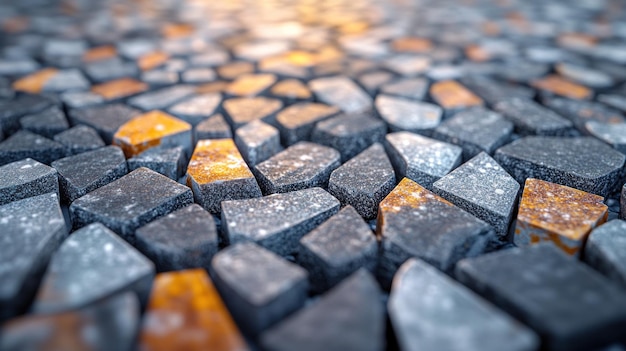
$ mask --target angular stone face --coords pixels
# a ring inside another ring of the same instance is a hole
[[[232,80],[242,75],[247,74],[253,73],[255,68],[253,63],[244,61],[235,61],[222,65],[216,69],[219,76],[223,79],[228,80]]]
[[[332,172],[329,181],[328,191],[345,205],[352,205],[360,215],[366,219],[371,219],[375,218],[378,211],[378,205],[383,198],[395,187],[396,181],[394,170],[389,159],[386,154],[382,145],[377,143],[373,145]]]
[[[91,88],[92,92],[99,95],[108,101],[126,98],[146,91],[149,89],[148,85],[132,78],[120,78],[96,85]]]
[[[254,120],[261,120],[271,124],[275,118],[275,114],[284,106],[280,100],[262,97],[254,97],[252,98],[238,98],[228,99],[223,102],[223,107],[230,124],[235,129],[245,124]]]
[[[484,252],[495,238],[495,232],[489,225],[455,206],[407,178],[404,178],[380,204],[377,225],[377,234],[382,240],[382,256],[379,265],[379,277],[384,285],[388,286],[396,270],[403,262],[412,257],[417,257],[431,264],[442,271],[449,272],[453,269],[456,262],[463,258],[476,256]]]
[[[128,159],[128,167],[130,171],[143,167],[150,169],[176,181],[184,175],[186,168],[187,162],[184,149],[182,146],[170,147],[172,148],[162,147],[157,147],[149,149],[132,158]]]
[[[28,131],[20,130],[0,143],[0,165],[4,165],[13,162],[27,158],[31,158],[42,163],[49,164],[53,161],[65,156],[65,148],[60,144],[54,141]]]
[[[194,87],[187,85],[179,85],[171,87],[165,88],[155,91],[147,92],[129,99],[128,102],[129,105],[144,111],[149,111],[155,109],[164,109],[194,94]]]
[[[16,201],[0,206],[0,271],[0,280],[2,284],[0,288],[0,321],[24,312],[36,292],[39,280],[45,270],[52,255],[65,238],[67,233],[66,224],[59,204],[59,200],[56,194],[48,193]]]
[[[626,287],[626,221],[616,219],[600,226],[592,231],[587,240],[584,252],[584,259],[587,263],[616,283]]]
[[[480,154],[468,161],[434,183],[433,188],[434,192],[480,219],[481,219],[493,226],[499,236],[504,239],[507,235],[509,226],[517,201],[520,185],[493,159],[485,153]]]
[[[282,150],[279,131],[275,128],[259,120],[255,120],[236,130],[235,135],[235,142],[239,150],[249,166],[253,166],[268,159]]]
[[[19,95],[15,99],[7,101],[0,101],[0,128],[5,136],[15,133],[20,127],[19,120],[22,116],[38,112],[54,104],[54,102],[50,99],[40,95]]]
[[[533,87],[549,93],[572,99],[583,100],[592,98],[593,92],[589,89],[581,85],[577,84],[557,75],[550,75],[543,78],[534,80],[530,83]]]
[[[88,50],[83,54],[82,58],[83,62],[92,62],[104,60],[112,58],[117,55],[117,51],[114,46],[106,45],[99,46]]]
[[[195,200],[211,213],[219,213],[221,201],[261,197],[261,191],[252,173],[245,162],[232,139],[216,139],[212,140],[201,140],[197,144],[187,170],[187,184],[193,191]]]
[[[141,114],[141,111],[122,104],[109,104],[111,105],[93,107],[77,110],[71,110],[69,114],[69,118],[72,125],[86,125],[93,128],[98,131],[103,140],[109,145],[112,141],[114,135],[121,126]]]
[[[26,350],[65,349],[69,347],[86,350],[128,350],[133,347],[141,317],[139,304],[136,297],[132,293],[117,294],[91,305],[77,310],[51,315],[30,315],[19,318],[3,325],[3,336],[0,340],[0,347],[4,350]]]
[[[406,177],[429,189],[430,189],[433,183],[459,165],[462,159],[462,149],[457,146],[432,139],[408,132],[398,132],[389,134],[385,138],[385,147],[396,172],[397,177],[401,178]]]
[[[123,153],[120,148],[113,146],[109,146],[103,148],[68,157],[52,162],[52,166],[57,170],[59,177],[59,183],[61,191],[61,198],[64,202],[69,204],[78,198],[88,193],[125,175],[128,171],[126,161]]]
[[[600,140],[605,142],[621,153],[626,154],[626,123],[616,123],[614,124],[602,123],[594,121],[585,122],[585,128],[588,132],[590,134]]]
[[[572,81],[591,88],[606,88],[614,85],[614,82],[610,75],[600,70],[591,69],[583,66],[566,63],[560,63],[555,66],[555,71],[562,76]]]
[[[40,112],[34,114],[30,114],[20,118],[20,124],[21,128],[51,139],[57,134],[63,132],[70,127],[63,111],[56,106],[52,106]]]
[[[132,62],[124,61],[118,57],[116,57],[111,59],[85,64],[85,72],[91,80],[97,83],[103,83],[108,81],[138,76],[139,71],[138,67]]]
[[[96,130],[85,125],[78,125],[54,136],[54,140],[66,147],[66,155],[74,155],[100,148],[106,145]]]
[[[465,110],[458,113],[451,118],[444,121],[433,131],[432,137],[437,139],[463,147],[463,159],[468,160],[481,152],[485,152],[491,154],[499,147],[508,142],[513,131],[513,123],[505,119],[499,114],[480,107]]]
[[[142,303],[146,302],[152,280],[154,276],[154,265],[131,246],[100,223],[95,223],[73,233],[54,254],[44,277],[40,288],[32,307],[33,313],[58,313],[81,307],[122,291],[134,291]]]
[[[124,124],[118,129],[113,138],[113,144],[120,146],[128,158],[139,154],[144,151],[156,146],[182,146],[189,154],[192,149],[192,128],[190,124],[163,112],[159,111],[152,111],[138,116]]]
[[[618,339],[622,335],[626,322],[626,302],[623,291],[598,273],[549,245],[539,245],[531,247],[510,249],[459,262],[455,274],[459,280],[522,322],[534,329],[542,338],[544,345],[551,350],[586,350],[599,347],[610,341]]]
[[[355,156],[376,142],[382,142],[387,130],[385,123],[376,117],[374,111],[346,114],[341,114],[324,121],[317,123],[312,133],[311,139],[313,142],[331,147],[339,151],[344,162]]]
[[[385,84],[380,89],[380,93],[388,95],[397,96],[409,99],[421,100],[425,97],[428,90],[428,81],[423,78],[409,78]]]
[[[313,351],[318,350],[338,351],[347,350],[378,351],[385,349],[384,332],[384,310],[380,298],[380,290],[374,278],[364,270],[360,270],[341,282],[338,286],[322,296],[318,302],[295,313],[263,334],[261,338],[261,345],[268,350],[286,351],[291,350]]]
[[[442,117],[442,109],[435,105],[427,103],[415,101],[411,101],[403,98],[390,96],[381,94],[377,96],[375,103],[378,112],[388,125],[392,132],[405,131],[429,135],[431,131],[439,125]]]
[[[351,80],[343,76],[337,76],[326,78],[319,78],[309,82],[309,87],[314,93],[317,99],[329,105],[335,106],[346,112],[356,112],[366,110],[371,108],[373,104],[371,97]]]
[[[46,83],[59,73],[59,70],[52,68],[47,68],[33,73],[14,82],[13,81],[12,88],[16,91],[30,93],[34,94],[41,93]]]
[[[55,169],[27,157],[26,159],[14,162],[0,167],[0,205],[23,199],[30,197],[48,193],[54,193],[59,195],[59,183],[57,177],[57,173]]]
[[[493,106],[502,101],[514,98],[527,99],[532,99],[535,94],[533,90],[523,86],[504,83],[500,81],[482,76],[469,76],[461,79],[461,83],[481,97],[488,105]],[[531,116],[527,116],[528,118],[532,118]]]
[[[136,229],[159,217],[191,204],[194,196],[189,188],[146,168],[140,168],[117,180],[99,188],[76,200],[72,203],[69,210],[72,223],[75,229],[94,222],[100,222],[120,235],[131,244],[135,243],[134,233]]]
[[[206,94],[198,95],[180,102],[168,109],[168,112],[181,119],[195,126],[196,125],[213,114],[219,106],[221,101],[221,95],[217,93],[208,93]]]
[[[144,71],[148,71],[156,68],[166,63],[170,56],[166,53],[158,51],[142,54],[137,60],[137,64],[140,69]]]
[[[311,92],[305,84],[300,81],[296,79],[286,79],[280,81],[273,86],[270,91],[271,95],[275,97],[283,99],[287,102],[306,101],[311,100],[313,96]]]
[[[176,272],[162,273],[157,275],[154,282],[150,299],[144,319],[139,339],[139,347],[143,350],[151,351],[168,350],[187,350],[194,351],[208,349],[219,351],[239,351],[248,350],[246,343],[234,322],[222,299],[205,271],[198,269],[193,269]],[[193,333],[194,337],[189,337],[189,333]],[[167,322],[174,320],[178,323]]]
[[[225,92],[230,95],[235,96],[257,96],[264,92],[277,81],[277,77],[273,74],[245,74],[236,78],[233,82],[228,85]]]
[[[289,314],[301,307],[305,303],[308,286],[307,274],[304,269],[283,259],[271,252],[255,244],[247,242],[233,245],[219,252],[212,260],[212,269],[216,286],[237,323],[244,333],[250,336],[255,336]]]
[[[336,107],[325,105],[326,104],[304,102],[296,104],[288,107],[278,113],[276,117],[277,128],[280,130],[282,142],[287,146],[292,145],[300,141],[309,140],[312,132],[316,123],[327,119],[338,113],[339,109]]]
[[[539,345],[539,339],[537,335],[463,286],[428,264],[418,259],[410,259],[401,266],[394,279],[388,306],[391,322],[400,346],[404,350],[419,350],[423,349],[436,350],[512,350],[527,351],[536,350]]]
[[[331,148],[308,142],[301,142],[292,146],[261,163],[255,166],[255,171],[264,194],[269,194],[286,192],[315,187],[326,187],[331,172],[340,165],[340,156],[338,152]]]
[[[524,190],[521,198],[515,231],[514,241],[517,246],[526,246],[546,242],[553,244],[569,255],[579,255],[588,236],[593,228],[605,222],[608,215],[608,207],[603,204],[603,197],[568,187],[536,179],[528,178],[525,183]]]
[[[321,188],[312,188],[283,194],[277,194],[255,199],[232,201],[223,201],[222,206],[221,220],[222,224],[223,241],[227,242],[252,241],[281,255],[290,255],[296,250],[299,239],[338,211],[340,206],[340,202]],[[276,223],[281,223],[277,227]]]
[[[520,183],[524,182],[527,178],[535,178],[567,186],[602,196],[606,196],[617,189],[616,182],[621,177],[620,173],[626,159],[624,155],[613,149],[609,146],[595,139],[587,137],[571,138],[545,137],[525,137],[500,148],[496,151],[494,158],[501,165]]]
[[[569,136],[573,134],[573,124],[563,117],[529,99],[515,98],[509,98],[501,101],[495,104],[494,109],[499,112],[507,119],[511,121],[515,126],[516,132],[522,135],[561,136]]]
[[[575,100],[553,97],[555,98],[547,98],[543,99],[544,104],[549,108],[555,111],[572,122],[581,132],[585,133],[585,123],[592,121],[611,124],[626,123],[626,119],[620,111],[614,109],[606,106],[600,103],[582,100]]]
[[[374,274],[377,261],[378,247],[376,238],[368,225],[352,207],[348,205],[312,231],[300,239],[300,247],[298,253],[298,261],[308,270],[311,277],[312,289],[317,292],[322,292],[334,286],[344,278],[361,268],[365,268]]]
[[[194,129],[194,140],[215,139],[231,138],[233,136],[230,125],[226,121],[223,115],[219,113],[217,113],[202,121],[197,124]]]
[[[136,248],[143,253],[154,262],[158,271],[167,271],[191,268],[208,268],[212,257],[218,250],[218,236],[214,218],[197,204],[192,204],[149,223],[136,231]]]
[[[434,83],[430,88],[430,94],[434,101],[446,111],[451,111],[476,106],[482,106],[484,101],[456,81],[447,80]]]
[[[90,84],[81,71],[77,69],[68,69],[66,70],[62,70],[46,81],[45,82],[42,88],[42,92],[47,93],[60,93],[68,91],[81,91],[89,89]]]

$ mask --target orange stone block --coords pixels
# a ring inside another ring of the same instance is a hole
[[[123,78],[92,86],[91,91],[101,96],[107,100],[111,100],[123,98],[131,96],[148,90],[149,86],[145,83],[139,81],[132,78]]]
[[[92,62],[104,60],[112,58],[116,56],[117,52],[116,47],[108,45],[106,46],[102,46],[93,48],[87,51],[83,55],[82,60],[85,62]]]
[[[242,75],[252,73],[254,72],[254,64],[250,62],[241,61],[239,62],[234,62],[223,65],[217,68],[217,72],[220,77],[224,79],[231,80],[236,78]]]
[[[166,53],[157,51],[150,53],[144,55],[139,58],[137,63],[140,69],[144,71],[151,70],[160,66],[164,64],[169,59],[169,55]]]
[[[12,83],[12,88],[16,91],[18,91],[36,94],[41,92],[45,84],[58,73],[58,70],[54,68],[46,68],[21,78]]]
[[[552,243],[568,254],[578,256],[591,230],[607,220],[608,208],[603,202],[604,198],[600,196],[569,187],[535,179],[530,178],[526,180],[520,204],[514,236],[514,243],[519,246],[526,246],[544,242]]]
[[[455,81],[450,80],[446,81],[441,81],[433,84],[430,89],[430,93],[435,102],[437,103],[445,109],[456,109],[483,105],[483,100],[474,94],[462,85]]]
[[[174,117],[166,113],[155,110],[146,113],[136,117],[121,126],[115,134],[113,140],[113,144],[121,147],[127,158],[134,156],[150,148],[161,145],[166,146],[183,146],[189,153],[192,148],[192,126],[188,123]]]
[[[216,289],[205,271],[201,269],[192,269],[158,274],[154,281],[150,299],[144,319],[139,339],[139,349],[143,351],[161,351],[180,350],[193,351],[197,350],[226,351],[240,351],[249,349]]]
[[[396,39],[392,42],[392,49],[397,52],[416,53],[425,53],[430,51],[433,49],[433,45],[431,41],[427,39],[423,38],[411,37],[406,37],[402,38]]]
[[[530,84],[534,87],[554,94],[573,99],[591,99],[593,92],[584,86],[574,83],[558,75],[550,75],[540,79],[533,80]]]
[[[295,50],[289,52],[285,54],[286,61],[293,65],[303,67],[309,67],[315,65],[317,61],[317,55],[306,51],[300,50]]]
[[[312,98],[312,94],[305,84],[299,80],[295,79],[287,79],[279,82],[272,87],[271,91],[272,95],[279,97],[291,99],[303,100],[307,100]]]
[[[196,93],[199,94],[224,92],[227,88],[229,84],[228,82],[224,81],[213,81],[215,82],[211,82],[198,86],[196,89]]]
[[[192,25],[186,24],[179,24],[172,23],[164,25],[162,30],[162,34],[164,38],[173,39],[180,38],[189,36],[194,33],[195,29]]]
[[[277,78],[274,74],[246,74],[240,76],[227,87],[226,93],[236,96],[254,96],[258,95],[267,89],[276,82]]]

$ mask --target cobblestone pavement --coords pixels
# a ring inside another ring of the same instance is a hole
[[[626,93],[626,2],[618,0],[304,0],[236,1],[184,0],[0,0],[0,350],[404,350],[437,351],[626,350],[626,221]]]

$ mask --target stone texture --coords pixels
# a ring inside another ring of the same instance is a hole
[[[433,191],[462,209],[492,225],[498,235],[503,239],[507,236],[520,189],[520,185],[492,158],[483,152],[468,161],[440,179],[433,184]]]
[[[439,125],[442,117],[442,109],[438,106],[428,103],[408,100],[404,98],[381,94],[376,97],[375,104],[376,108],[381,117],[389,126],[389,128],[392,132],[405,131],[427,135],[430,135],[431,131]]]
[[[68,69],[60,71],[45,82],[42,87],[42,92],[55,93],[60,93],[68,91],[80,91],[89,90],[90,84],[81,71],[77,69]]]
[[[547,98],[542,101],[547,107],[555,111],[572,122],[581,132],[585,133],[585,124],[590,121],[613,124],[618,123],[626,123],[626,119],[620,111],[611,108],[599,103],[582,100],[576,100],[561,98]]]
[[[49,193],[16,201],[0,206],[0,280],[2,284],[0,290],[0,320],[5,320],[18,314],[25,312],[38,287],[39,281],[45,270],[52,255],[67,235],[66,225],[56,194]]]
[[[331,117],[339,112],[339,108],[318,103],[303,102],[295,104],[288,107],[279,112],[276,117],[276,124],[281,134],[282,143],[288,146],[292,145],[300,141],[310,140],[311,134],[316,124]]]
[[[337,107],[345,112],[356,112],[371,109],[373,104],[371,97],[351,80],[343,76],[334,76],[336,77],[320,78],[316,79],[309,82],[309,87],[314,93],[316,98],[320,101],[329,105]]]
[[[85,125],[97,130],[104,141],[108,144],[112,142],[114,135],[121,126],[141,114],[141,111],[122,104],[108,104],[110,105],[92,107],[78,110],[71,110],[68,116],[72,125]]]
[[[591,88],[606,88],[611,86],[615,83],[610,75],[601,71],[578,65],[566,63],[560,63],[555,66],[555,71],[562,76],[572,81]]]
[[[388,305],[391,322],[400,346],[402,350],[420,350],[424,349],[435,350],[514,350],[527,351],[536,350],[539,345],[539,337],[524,326],[430,265],[421,260],[412,258],[402,265],[394,278],[393,285]]]
[[[18,95],[15,99],[4,101],[0,101],[0,128],[5,135],[8,136],[16,132],[20,127],[19,120],[22,116],[39,112],[52,105],[54,102],[50,99],[40,95]]]
[[[173,105],[182,100],[191,96],[194,92],[194,87],[187,85],[178,85],[171,87],[165,88],[155,91],[147,92],[131,98],[128,100],[128,104],[133,107],[146,111],[157,109],[164,109]]]
[[[619,284],[623,287],[626,287],[626,221],[615,219],[593,230],[587,239],[584,251],[584,261],[613,281]]]
[[[376,351],[385,349],[384,332],[384,310],[380,298],[380,290],[374,278],[364,270],[359,270],[343,281],[336,287],[321,297],[318,302],[297,312],[266,332],[261,337],[261,345],[268,350],[284,351],[297,349],[304,351],[325,350],[332,351],[353,350]]]
[[[494,157],[520,184],[528,178],[535,178],[567,186],[603,196],[617,190],[616,183],[621,176],[621,171],[626,157],[600,141],[589,137],[573,138],[545,137],[525,137],[500,148],[496,152]]]
[[[423,78],[407,78],[385,84],[380,88],[380,93],[387,95],[402,97],[408,99],[420,100],[424,99],[428,90],[428,86],[429,84],[427,80]]]
[[[484,104],[483,100],[470,91],[458,82],[451,80],[444,80],[432,84],[430,88],[430,95],[435,102],[440,105],[447,113],[470,107],[481,106]]]
[[[605,345],[621,337],[626,319],[626,302],[623,291],[599,274],[553,247],[545,245],[539,245],[529,248],[515,248],[461,261],[457,266],[455,274],[459,280],[522,322],[534,329],[540,336],[546,349],[555,350],[586,350]]]
[[[515,131],[522,135],[559,136],[569,136],[573,134],[573,124],[563,117],[529,99],[515,98],[509,98],[501,101],[495,104],[494,109],[500,113],[515,125]]]
[[[396,177],[401,178],[406,177],[429,189],[431,188],[432,184],[455,168],[460,164],[462,157],[462,150],[460,147],[408,132],[395,132],[387,135],[385,139],[385,147],[396,172]]]
[[[63,132],[59,133],[54,136],[54,141],[55,141],[63,145],[66,149],[66,155],[74,155],[100,148],[106,145],[96,130],[85,125],[78,125]]]
[[[250,167],[254,167],[255,165],[268,159],[282,150],[280,142],[280,133],[277,129],[259,120],[255,120],[236,130],[234,140],[244,159]]]
[[[462,84],[470,89],[482,98],[489,106],[494,106],[502,101],[518,98],[521,99],[532,99],[535,94],[533,90],[520,85],[508,84],[495,79],[489,78],[485,76],[473,75],[462,78],[460,81]]]
[[[291,102],[291,103],[301,101],[309,101],[313,99],[313,95],[306,85],[299,80],[295,79],[284,79],[274,84],[270,90],[270,94],[275,97],[283,100],[288,103]]]
[[[32,73],[13,82],[12,87],[15,91],[33,94],[37,94],[42,92],[45,84],[58,74],[60,70],[53,68],[46,68]]]
[[[229,125],[222,114],[217,113],[200,122],[195,126],[194,131],[194,140],[213,139],[232,138],[233,134]]]
[[[253,241],[262,246],[283,256],[288,255],[296,251],[299,239],[338,211],[340,202],[321,188],[313,188],[281,194],[276,194],[260,198],[234,201],[223,201],[221,217],[223,241],[233,243],[244,241]]]
[[[232,82],[228,85],[225,92],[230,95],[235,96],[246,96],[251,97],[260,95],[268,90],[277,80],[277,75],[265,73],[259,74],[244,74],[239,76]]]
[[[146,168],[140,168],[115,181],[101,187],[74,201],[71,205],[69,210],[72,223],[75,229],[94,222],[99,222],[105,225],[120,235],[133,245],[135,240],[134,233],[136,229],[157,218],[172,212],[193,202],[193,196],[189,188]]]
[[[57,177],[57,173],[55,169],[29,158],[27,158],[0,167],[0,205],[23,199],[48,193],[52,193],[59,194],[59,183]]]
[[[195,126],[215,113],[221,102],[221,95],[218,93],[208,93],[195,96],[178,103],[168,109],[169,113]]]
[[[180,179],[184,175],[187,165],[187,161],[184,148],[181,146],[176,146],[174,147],[155,147],[142,152],[142,153],[127,160],[128,164],[128,169],[131,171],[143,167],[150,169],[163,175],[171,179],[176,180]]]
[[[54,254],[32,307],[33,313],[58,313],[85,306],[111,295],[126,291],[135,292],[142,303],[146,302],[154,274],[154,265],[131,246],[100,223],[95,223],[73,233]]]
[[[85,72],[90,79],[96,83],[101,83],[113,80],[114,81],[120,79],[125,79],[129,77],[136,77],[139,73],[138,67],[132,62],[125,61],[117,57],[109,59],[85,64]]]
[[[254,120],[261,120],[268,123],[273,124],[274,119],[277,112],[282,109],[283,105],[280,100],[263,97],[247,97],[245,98],[236,98],[228,99],[223,102],[223,108],[226,113],[225,117],[227,118],[230,125],[235,129],[245,124]]]
[[[65,148],[60,144],[54,141],[28,131],[20,130],[0,143],[0,165],[4,165],[9,163],[27,158],[31,158],[45,164],[49,164],[53,161],[65,156]]]
[[[614,123],[616,124],[603,123],[595,121],[590,121],[585,124],[585,128],[588,133],[598,139],[608,144],[621,153],[626,154],[626,123]]]
[[[573,99],[581,100],[590,99],[593,95],[593,91],[581,85],[577,84],[557,75],[551,75],[538,79],[534,79],[530,84],[535,88],[551,94]]]
[[[69,125],[64,113],[57,106],[53,106],[34,114],[30,114],[20,118],[20,123],[21,129],[27,130],[51,139],[57,134],[69,129]]]
[[[249,349],[217,291],[206,272],[200,269],[191,269],[177,272],[162,273],[157,275],[154,282],[150,299],[141,329],[139,340],[139,348],[148,351],[171,350],[187,350],[191,351],[204,350],[208,347],[212,350],[221,351],[243,351]],[[178,321],[173,323],[168,321]]]
[[[255,166],[255,174],[264,193],[269,194],[286,192],[304,189],[314,187],[327,187],[330,173],[340,165],[340,154],[335,150],[328,147],[308,142],[300,142],[295,144],[265,161]]]
[[[61,193],[61,200],[68,204],[82,196],[125,175],[128,170],[126,161],[123,153],[121,149],[115,146],[110,146],[68,157],[54,161],[52,165],[58,173],[59,182]]]
[[[376,143],[332,172],[329,179],[328,191],[345,205],[351,205],[364,219],[371,219],[375,218],[378,210],[378,205],[383,198],[395,187],[396,181],[394,170],[381,144]]]
[[[96,85],[91,88],[91,92],[97,94],[107,101],[117,100],[127,98],[144,92],[148,90],[148,85],[142,82],[140,82],[132,78],[120,78]]]
[[[246,335],[255,336],[299,308],[304,304],[308,287],[307,274],[304,269],[255,244],[247,242],[234,245],[222,250],[213,258],[212,267],[215,284],[238,325]]]

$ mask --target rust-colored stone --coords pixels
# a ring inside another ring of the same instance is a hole
[[[227,87],[226,93],[236,96],[255,96],[261,93],[275,83],[277,79],[274,74],[245,74],[240,76]]]
[[[413,37],[405,37],[396,39],[392,43],[392,49],[397,52],[418,53],[425,53],[430,51],[433,49],[433,45],[431,41],[427,39],[423,38]]]
[[[317,55],[303,50],[294,50],[284,54],[286,61],[295,66],[305,67],[309,67],[315,65],[317,61]]]
[[[158,51],[143,55],[138,59],[137,63],[140,69],[144,71],[151,70],[160,66],[164,64],[169,59],[169,55],[166,53]]]
[[[470,45],[465,48],[465,53],[468,58],[473,61],[478,62],[482,62],[487,61],[491,59],[491,55],[489,52],[479,45]]]
[[[531,85],[535,88],[550,92],[554,94],[573,99],[591,99],[593,92],[584,86],[574,83],[558,75],[550,75],[540,79],[532,80]]]
[[[295,99],[306,100],[311,98],[312,94],[305,84],[299,80],[295,79],[287,79],[279,82],[272,87],[271,92],[274,96],[287,98],[291,99]]]
[[[514,241],[517,246],[533,245],[542,242],[549,242],[555,245],[570,255],[578,255],[592,229],[606,221],[608,214],[608,207],[603,204],[603,197],[566,186],[530,178],[526,181],[520,204],[515,231]]]
[[[121,147],[127,157],[132,157],[148,149],[159,145],[174,146],[181,145],[187,150],[191,150],[191,125],[166,113],[154,110],[141,115],[129,121],[120,127],[114,136],[113,144]]]
[[[58,70],[54,68],[46,68],[21,78],[15,81],[12,86],[15,91],[18,91],[36,94],[41,92],[45,84],[58,73]]]
[[[449,80],[447,81],[441,81],[433,84],[430,89],[430,93],[433,99],[441,106],[445,109],[451,109],[464,108],[474,106],[479,106],[483,105],[483,100],[474,94],[462,85],[455,81]]]
[[[192,25],[188,24],[173,23],[169,23],[164,25],[162,29],[162,34],[164,38],[173,39],[180,38],[189,36],[194,33],[195,29]]]
[[[117,55],[117,51],[115,47],[110,45],[102,46],[93,48],[89,50],[84,53],[82,58],[83,62],[92,62],[104,60],[112,58]]]
[[[148,90],[149,86],[145,83],[139,81],[132,78],[122,78],[93,86],[91,91],[101,96],[107,100],[119,99],[131,96]]]
[[[225,181],[243,178],[248,178],[253,177],[252,173],[243,159],[232,139],[222,139],[200,140],[197,144],[187,170],[188,175],[198,184],[206,184],[221,181]]]
[[[224,81],[213,81],[215,82],[210,82],[199,86],[195,89],[197,94],[213,93],[220,93],[225,91],[229,84],[228,82]]]
[[[216,289],[205,271],[201,269],[188,270],[158,274],[154,281],[152,292],[139,339],[139,349],[146,351],[173,350],[185,350],[189,351],[200,350],[225,351],[248,350],[248,347],[229,313]]]

